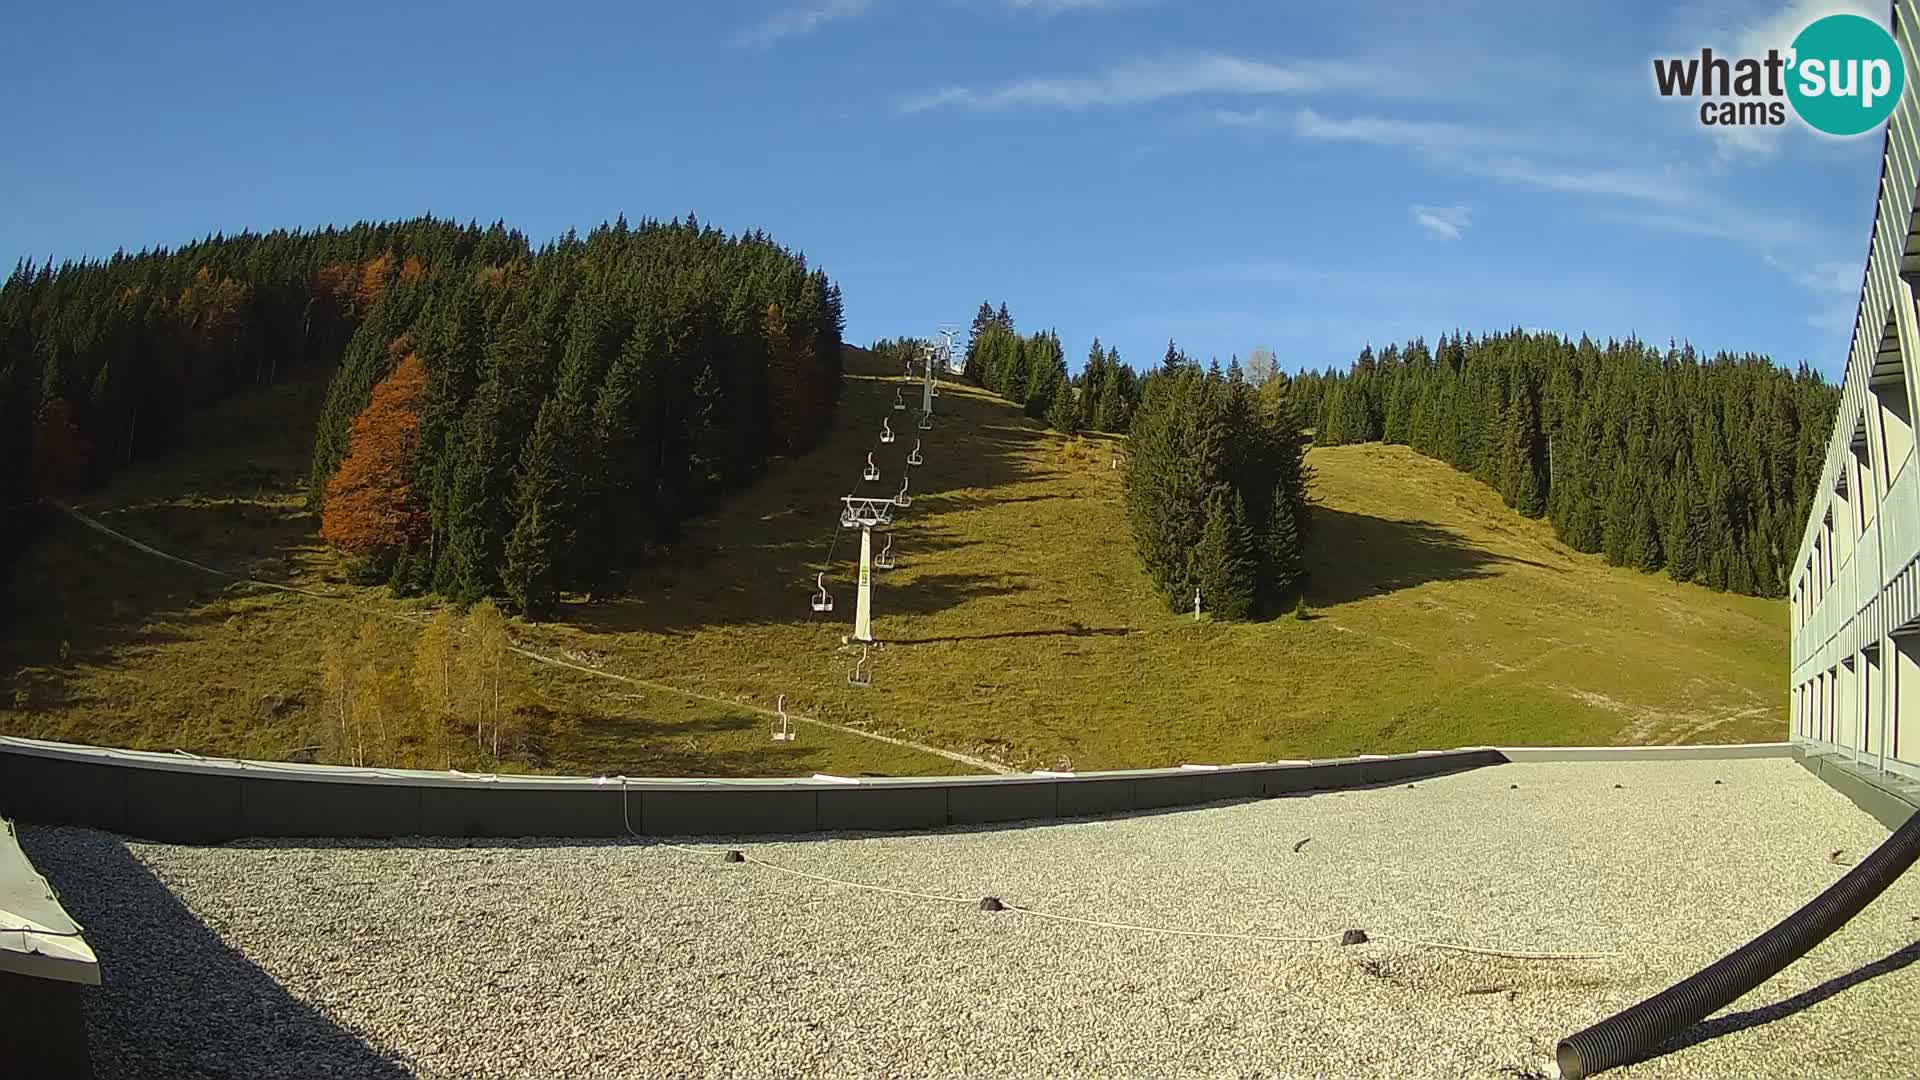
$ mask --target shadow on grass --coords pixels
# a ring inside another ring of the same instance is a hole
[[[888,498],[899,491],[902,474],[908,475],[911,506],[894,509],[896,548],[903,571],[927,556],[979,545],[961,530],[932,523],[992,506],[1057,498],[1052,493],[1010,492],[1000,498],[990,493],[1034,478],[1027,459],[1052,437],[997,400],[956,392],[943,395],[935,407],[935,428],[924,432],[915,427],[916,411],[894,412],[890,406],[899,380],[849,378],[834,431],[825,444],[801,457],[778,463],[757,485],[706,517],[688,522],[685,539],[666,558],[634,575],[634,596],[566,603],[554,621],[590,632],[680,634],[705,627],[809,622],[816,575],[823,573],[837,603],[851,612],[861,533],[838,524],[843,494]],[[982,596],[1010,593],[1024,587],[983,559],[980,573],[950,572],[914,577],[908,587],[892,590],[891,610],[931,614]],[[879,481],[863,481],[860,474],[870,452],[882,475]],[[898,436],[891,445],[878,442],[883,417]],[[905,460],[918,442],[925,464],[909,468]],[[875,530],[875,553],[884,545],[883,530]]]
[[[20,837],[30,859],[57,889],[63,905],[82,926],[101,963],[102,986],[86,990],[85,1007],[97,1076],[215,1076],[280,1077],[347,1076],[394,1080],[412,1075],[401,1061],[376,1049],[289,993],[278,981],[214,934],[134,857],[120,838],[100,832],[25,828]],[[343,955],[353,951],[352,941],[338,942]]]
[[[1729,1014],[1704,1021],[1686,1029],[1642,1060],[1664,1056],[1700,1043],[1771,1022],[1807,1009],[1862,983],[1907,967],[1920,960],[1920,941],[1916,941],[1877,960],[1772,1004]]]
[[[1455,532],[1429,523],[1386,519],[1319,506],[1312,511],[1313,530],[1308,546],[1308,599],[1312,605],[1324,607],[1399,591],[1431,582],[1469,580],[1492,576],[1496,565],[1522,561],[1474,547]]]
[[[548,762],[562,773],[723,777],[811,776],[825,759],[821,745],[804,741],[772,743],[772,719],[757,714],[739,713],[680,721],[575,712],[569,717],[575,734],[566,741],[567,751]],[[715,749],[706,743],[712,735],[739,734],[761,742],[744,749]]]
[[[1093,628],[1085,627],[1060,629],[1040,629],[978,634],[964,634],[922,638],[890,639],[887,644],[900,645],[915,645],[990,640],[1064,636],[1069,637],[1126,636],[1133,632],[1131,628],[1123,627]]]

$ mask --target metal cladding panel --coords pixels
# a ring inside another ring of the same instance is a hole
[[[849,785],[841,788],[823,788],[817,791],[819,828],[823,830],[905,830],[943,827],[949,824],[947,801],[949,793],[945,787],[884,787],[876,785]]]
[[[75,825],[124,832],[126,770],[103,761],[75,761],[0,753],[0,816],[46,824]]]
[[[420,787],[419,834],[430,836],[510,838],[515,837],[600,838],[628,836],[619,787],[582,786],[575,789],[498,787],[480,784],[468,786]],[[629,814],[638,802],[630,793],[626,806]]]
[[[122,832],[131,836],[171,842],[216,843],[248,835],[242,807],[242,780],[238,776],[134,767],[124,770],[125,814]]]
[[[1134,780],[1130,778],[1094,779],[1096,778],[1061,780],[1057,796],[1057,812],[1061,818],[1091,816],[1129,812],[1137,808],[1134,799]]]
[[[1060,783],[1039,781],[1025,784],[1004,783],[991,785],[955,786],[948,790],[948,816],[952,825],[967,825],[1029,820],[1044,820],[1058,817]]]
[[[775,790],[757,791],[721,788],[693,788],[684,790],[650,790],[631,792],[634,830],[648,836],[743,835],[814,832],[820,828],[817,790]]]
[[[1206,774],[1202,772],[1187,772],[1138,777],[1135,781],[1134,800],[1136,810],[1198,804],[1206,801]]]
[[[244,835],[267,837],[384,837],[421,834],[422,786],[365,784],[246,776],[239,781]]]

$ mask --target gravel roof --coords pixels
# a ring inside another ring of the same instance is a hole
[[[1776,760],[1507,765],[1405,785],[1026,828],[736,842],[743,865],[657,843],[265,842],[204,848],[138,843],[83,829],[23,829],[28,854],[56,885],[99,953],[106,986],[88,992],[95,1057],[102,1076],[1007,1075],[1545,1076],[1554,1041],[1682,978],[1762,931],[1839,877],[1887,831],[1793,762]],[[1912,1075],[1920,1028],[1920,873],[1908,875],[1844,930],[1667,1053],[1615,1076]],[[983,895],[1057,915],[1258,937],[1334,936],[1314,943],[1187,937],[978,909]],[[1598,961],[1517,959],[1432,948],[1421,940],[1516,951],[1618,954]],[[950,902],[869,891],[775,870],[754,860],[813,874],[955,898]],[[1342,947],[1337,935],[1354,927],[1374,940]]]

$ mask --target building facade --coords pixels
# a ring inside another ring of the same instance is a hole
[[[1920,90],[1914,86],[1920,15],[1914,0],[1896,0],[1891,24],[1908,72],[1908,89],[1887,124],[1877,207],[1859,310],[1835,425],[1791,580],[1791,738],[1809,753],[1830,755],[1863,772],[1903,783],[1920,779],[1920,542],[1920,466],[1915,459],[1916,364],[1920,364],[1920,317],[1915,306],[1920,287],[1920,222],[1914,217],[1920,184]]]

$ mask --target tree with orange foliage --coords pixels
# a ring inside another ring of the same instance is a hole
[[[55,397],[45,402],[38,411],[34,426],[30,475],[32,493],[43,496],[62,493],[79,488],[86,481],[91,447],[73,420],[70,407],[64,399]]]
[[[414,495],[409,474],[410,460],[418,440],[420,412],[426,393],[426,372],[417,355],[410,353],[372,391],[367,407],[353,423],[344,460],[327,484],[320,531],[325,541],[351,554],[375,559],[390,556],[426,538],[430,519]]]
[[[393,255],[390,250],[370,260],[362,267],[355,294],[355,312],[363,317],[384,293],[396,271]]]

